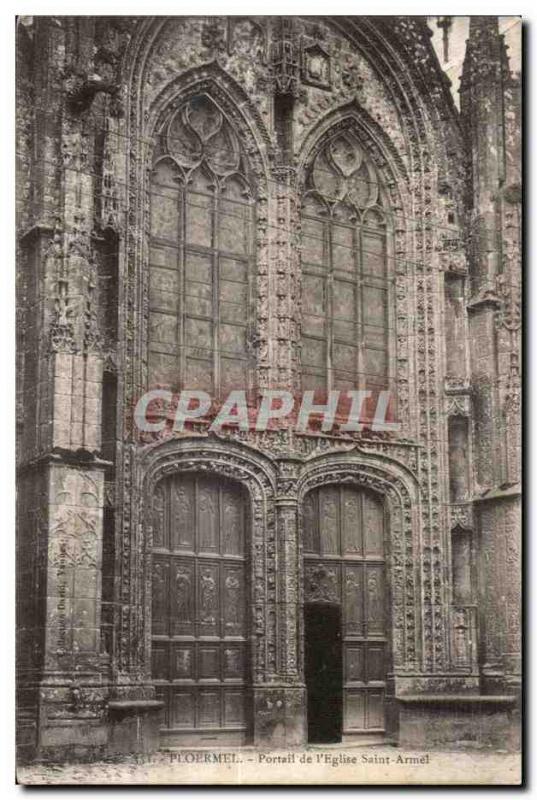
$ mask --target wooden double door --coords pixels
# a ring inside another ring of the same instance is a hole
[[[163,745],[244,743],[248,738],[250,725],[247,595],[246,531],[248,511],[245,493],[240,485],[215,477],[193,474],[179,474],[159,482],[154,500],[152,567],[152,672],[158,698],[165,702],[161,740]]]
[[[305,499],[303,513],[304,547],[304,595],[305,675],[308,698],[308,734],[310,741],[336,741],[381,736],[385,733],[385,708],[387,667],[389,659],[388,620],[388,603],[385,563],[385,514],[383,504],[376,494],[350,486],[329,485],[310,492]]]

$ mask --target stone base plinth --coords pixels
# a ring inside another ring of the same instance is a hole
[[[37,713],[35,709],[33,711],[17,712],[16,735],[16,743],[17,763],[22,764],[29,763],[35,759],[36,752],[37,730]]]
[[[109,735],[107,750],[107,755],[130,754],[149,754],[159,749],[159,730],[161,723],[162,702],[155,700],[117,700],[108,702],[108,713]]]
[[[36,736],[36,759],[42,761],[91,761],[101,758],[105,755],[108,736],[108,728],[104,711],[106,702],[107,688],[100,683],[100,676],[81,673],[76,682],[64,674],[58,673],[54,675],[49,674],[39,688],[39,699]]]
[[[442,695],[469,695],[476,696],[483,692],[480,683],[480,675],[476,674],[454,674],[434,675],[428,674],[395,676],[394,681],[395,693],[396,697],[429,695],[433,696]],[[503,694],[506,692],[496,692],[493,694]]]
[[[399,729],[398,742],[401,747],[408,747],[428,749],[441,748],[491,748],[512,751],[517,751],[520,747],[520,720],[515,697],[504,695],[493,696],[467,695],[436,696],[430,695],[412,696],[398,697],[399,713]]]
[[[71,719],[52,722],[40,729],[37,751],[37,760],[47,762],[88,762],[102,759],[106,754],[106,746],[108,735],[108,730],[105,722],[97,720]]]
[[[297,746],[304,744],[307,740],[306,699],[305,687],[276,687],[254,687],[254,744],[258,746],[267,746],[273,748]]]

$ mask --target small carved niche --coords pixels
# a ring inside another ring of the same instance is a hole
[[[450,492],[450,502],[455,503],[464,502],[469,499],[469,476],[468,439],[469,427],[467,417],[455,416],[449,419],[448,428],[449,468]]]
[[[463,381],[466,375],[465,330],[464,279],[459,276],[446,274],[444,287],[445,301],[445,330],[446,352],[446,374],[449,379],[459,379]]]
[[[467,605],[472,603],[473,596],[472,587],[472,532],[458,527],[452,531],[452,571],[453,603],[456,605]]]
[[[282,164],[288,164],[292,163],[293,151],[293,117],[294,99],[291,94],[276,94],[274,97],[274,122],[277,141]]]
[[[113,462],[115,461],[116,430],[117,428],[116,418],[117,406],[117,377],[115,373],[105,370],[103,374],[102,397],[101,434],[101,451],[104,459]]]
[[[95,250],[97,258],[97,275],[98,317],[99,329],[106,350],[114,350],[117,342],[118,327],[118,236],[113,229],[107,228],[95,238]]]

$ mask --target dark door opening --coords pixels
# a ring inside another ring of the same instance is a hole
[[[342,729],[342,654],[341,631],[341,609],[339,605],[319,603],[306,604],[304,613],[305,623],[305,673],[307,693],[308,728],[308,741],[322,743],[337,742],[341,741]]]

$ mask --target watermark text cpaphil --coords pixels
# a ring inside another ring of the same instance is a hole
[[[286,425],[300,433],[315,430],[325,433],[338,432],[358,432],[367,429],[377,432],[397,432],[400,426],[394,419],[394,405],[392,393],[388,390],[374,391],[370,389],[334,390],[323,393],[321,397],[314,390],[307,390],[298,396],[287,390],[269,389],[260,391],[254,401],[248,391],[240,389],[231,390],[221,401],[202,390],[184,390],[178,393],[162,388],[156,388],[144,393],[137,402],[134,412],[134,422],[138,430],[145,433],[182,432],[195,422],[206,421],[210,431],[218,432],[225,428],[233,427],[243,431],[264,431]]]

